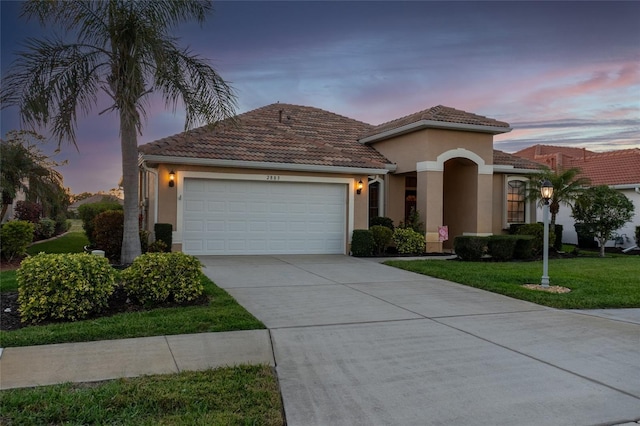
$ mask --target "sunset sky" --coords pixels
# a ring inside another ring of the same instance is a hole
[[[260,2],[214,2],[215,10],[202,28],[189,24],[175,32],[181,44],[210,59],[215,69],[236,88],[239,114],[277,101],[321,108],[375,125],[440,104],[509,122],[515,130],[496,138],[495,149],[513,152],[536,143],[585,147],[595,151],[640,147],[640,2],[423,2],[419,1],[281,2],[264,1]],[[114,114],[99,115],[97,107],[89,116],[79,118],[78,141],[79,152],[71,145],[63,145],[59,160],[68,159],[68,164],[60,169],[72,193],[95,192],[115,187],[122,173],[117,118]],[[18,20],[19,2],[1,1],[1,65],[3,77],[25,37],[51,34],[34,23]],[[148,120],[138,141],[143,144],[184,130],[184,112],[165,110],[163,101],[153,101],[148,110]],[[20,126],[16,109],[4,109],[1,114],[1,135]],[[48,150],[56,149],[53,140]]]

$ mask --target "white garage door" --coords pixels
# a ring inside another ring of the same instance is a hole
[[[185,178],[183,198],[183,252],[191,254],[317,254],[325,253],[340,254],[345,253],[346,213],[346,195],[347,185],[342,184],[228,180]]]

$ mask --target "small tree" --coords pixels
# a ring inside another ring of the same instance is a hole
[[[600,244],[600,257],[604,257],[606,241],[612,238],[612,233],[631,220],[634,210],[634,205],[625,195],[605,185],[588,188],[577,199],[573,208],[573,216],[577,223],[583,224],[591,230]]]

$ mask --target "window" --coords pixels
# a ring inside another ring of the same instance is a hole
[[[380,182],[370,182],[368,187],[369,197],[369,219],[380,216]]]
[[[518,180],[512,180],[508,182],[507,195],[507,223],[525,223],[526,216],[525,215],[526,202],[525,195],[525,191],[526,185],[524,181]]]

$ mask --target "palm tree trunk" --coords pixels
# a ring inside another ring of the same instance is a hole
[[[135,124],[133,124],[131,118],[121,111],[120,116],[121,143],[123,175],[124,209],[124,227],[121,257],[121,264],[131,264],[135,258],[141,254],[138,219],[139,214],[138,201],[138,165],[137,136]]]

